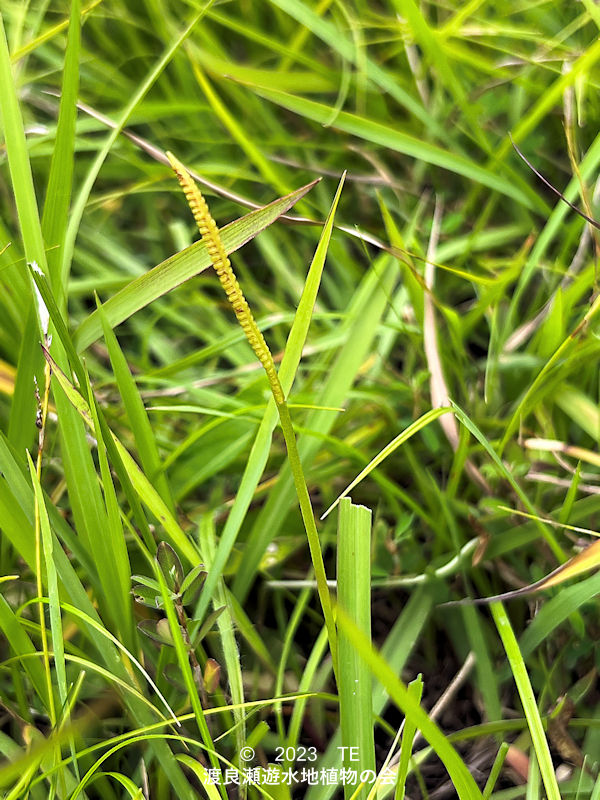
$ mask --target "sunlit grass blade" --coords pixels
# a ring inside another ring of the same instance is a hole
[[[406,782],[413,746],[413,742],[416,732],[416,728],[413,722],[405,718],[402,734],[397,773],[395,795],[395,800],[404,800],[406,789]],[[415,680],[408,684],[407,688],[414,698],[416,702],[420,704],[423,690],[423,681],[420,674]]]
[[[81,26],[81,13],[80,0],[72,0],[71,5],[69,27],[63,72],[61,95],[55,145],[52,156],[41,225],[45,241],[51,248],[48,253],[48,273],[51,284],[58,288],[60,278],[59,271],[61,256],[61,250],[67,227],[74,167],[75,129],[77,113],[77,99],[79,80],[79,69]],[[59,244],[58,248],[51,247]]]
[[[6,641],[17,655],[22,658],[23,668],[31,682],[37,695],[47,710],[49,705],[46,678],[42,664],[39,662],[38,653],[29,636],[22,626],[22,622],[14,613],[4,596],[0,594],[0,627]],[[36,656],[33,659],[27,656]]]
[[[492,170],[481,166],[464,156],[412,136],[389,126],[346,111],[340,111],[335,118],[333,127],[371,143],[455,173],[501,193],[528,208],[536,206],[536,201],[527,193],[516,186],[514,182],[507,179]],[[251,86],[255,92],[260,96],[314,122],[325,124],[331,117],[331,108],[319,102],[272,89],[266,86]]]
[[[298,23],[316,36],[344,58],[358,67],[364,67],[368,79],[378,85],[383,92],[387,93],[408,110],[411,115],[420,120],[436,135],[444,137],[443,128],[423,106],[421,102],[404,89],[382,66],[363,54],[348,37],[344,36],[315,10],[298,0],[271,0],[280,8],[295,19]],[[330,111],[327,122],[331,121],[333,117]]]
[[[12,185],[25,257],[28,262],[36,262],[44,271],[46,267],[46,256],[22,116],[15,84],[2,16],[0,14],[0,112]],[[39,338],[39,322],[33,309],[25,304],[22,310],[26,322],[19,355],[19,362],[9,427],[9,439],[21,451],[31,444],[34,430],[35,400],[32,390],[33,377],[40,368],[40,359],[36,345]]]
[[[535,508],[488,440],[482,432],[469,417],[456,403],[452,402],[452,406],[457,417],[483,446],[503,477],[507,480],[526,509],[536,518],[536,513]],[[556,557],[563,563],[566,559],[566,555],[549,529],[543,523],[536,519],[536,524],[541,534],[548,543]]]
[[[60,267],[59,280],[57,288],[59,304],[64,292],[70,268],[77,235],[86,204],[93,186],[103,164],[119,134],[136,108],[143,99],[185,40],[191,33],[204,14],[207,8],[213,1],[209,0],[200,12],[196,13],[187,27],[168,46],[127,103],[120,116],[116,128],[109,133],[88,171],[87,175],[76,196],[72,205],[70,217],[66,232]]]
[[[24,45],[15,50],[11,57],[13,63],[17,62],[40,47],[42,45],[57,36],[63,31],[69,27],[71,19],[73,19],[73,14],[71,16],[51,27]],[[81,20],[98,6],[104,0],[94,0],[87,6],[81,10]]]
[[[116,380],[136,443],[142,468],[145,474],[154,485],[161,497],[172,513],[174,513],[174,505],[168,480],[162,468],[154,434],[148,416],[137,387],[126,360],[115,335],[107,320],[104,308],[98,303],[98,310],[103,327],[104,337]]]
[[[192,542],[188,539],[156,490],[120,441],[112,434],[113,440],[132,484],[142,501],[152,511],[163,526],[171,539],[173,545],[194,565],[198,559],[198,554]],[[94,426],[88,403],[74,387],[46,350],[45,354],[51,365],[53,373],[69,401],[94,434]]]
[[[55,726],[59,722],[69,725],[67,702],[68,693],[60,602],[58,578],[53,556],[54,540],[43,495],[36,468],[28,452],[28,466],[34,491],[41,534],[41,539],[46,575],[47,592],[49,599],[50,620],[54,668],[56,672],[56,679],[61,709],[52,722]],[[53,692],[53,687],[49,667],[49,662],[46,652],[43,659],[47,662],[48,675],[47,679],[49,694]],[[71,753],[75,752],[74,740],[70,739]]]

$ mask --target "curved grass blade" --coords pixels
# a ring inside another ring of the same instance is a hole
[[[466,598],[462,600],[448,602],[443,605],[482,605],[529,595],[558,585],[572,578],[585,573],[600,566],[600,540],[590,545],[581,552],[538,581],[516,590],[485,598]]]
[[[346,111],[340,111],[336,117],[332,127],[402,154],[444,169],[479,183],[506,196],[511,198],[527,208],[537,207],[535,201],[511,181],[465,157],[405,133],[392,127]],[[330,118],[332,109],[328,106],[315,101],[262,86],[247,84],[260,96],[307,119],[324,125]]]
[[[344,497],[348,495],[350,491],[384,460],[400,446],[426,425],[452,410],[450,407],[438,407],[440,408],[431,409],[410,425],[382,449],[378,455],[367,465],[339,496],[329,508],[324,513],[320,519],[325,519]]]
[[[491,611],[506,652],[522,703],[545,788],[548,800],[561,800],[561,795],[559,790],[549,749],[539,711],[523,658],[509,619],[501,603],[497,603],[491,606]]]

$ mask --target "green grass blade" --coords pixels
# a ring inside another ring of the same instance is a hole
[[[140,396],[137,386],[115,335],[107,320],[104,308],[98,303],[98,310],[103,328],[104,336],[115,378],[126,411],[136,444],[142,468],[148,478],[155,486],[157,491],[173,515],[175,509],[169,484],[162,467],[155,439],[146,410]]]
[[[22,657],[23,668],[29,678],[36,693],[45,707],[49,707],[47,688],[44,670],[37,657],[38,653],[30,638],[24,629],[21,621],[14,613],[3,595],[0,595],[0,628],[6,641],[18,657]],[[35,660],[27,657],[32,655],[36,656]]]
[[[46,256],[23,122],[16,89],[2,15],[0,13],[0,112],[12,185],[25,257],[28,262],[37,262],[42,269],[46,270]],[[9,438],[19,451],[30,445],[33,438],[35,411],[35,400],[32,389],[34,375],[40,370],[41,363],[37,345],[39,338],[39,325],[32,307],[28,310],[26,305],[22,311],[27,321],[25,327],[19,355],[16,384],[9,425]]]
[[[75,128],[77,113],[77,99],[79,80],[79,69],[81,26],[80,17],[81,13],[80,0],[71,0],[71,8],[58,119],[55,143],[52,156],[41,225],[45,243],[52,248],[55,244],[60,246],[48,252],[48,273],[51,285],[58,286],[61,249],[66,233],[73,178],[75,139]]]
[[[153,569],[155,578],[160,587],[164,609],[166,613],[179,667],[184,681],[197,725],[208,754],[212,767],[218,769],[219,763],[216,752],[200,700],[198,689],[190,666],[188,654],[170,592],[161,569],[157,561],[153,559]],[[224,785],[220,784],[222,800],[228,800]]]
[[[331,126],[363,140],[449,171],[481,184],[510,198],[527,208],[537,208],[536,199],[517,187],[513,181],[507,179],[490,169],[481,166],[466,157],[423,140],[384,124],[350,112],[340,111]],[[249,86],[260,96],[305,118],[324,125],[331,119],[332,108],[322,103],[272,89],[267,86]]]
[[[13,76],[11,63],[2,16],[0,14],[0,109],[11,178],[26,258],[28,262],[36,261],[44,271],[46,267],[46,257],[27,146],[22,117]]]
[[[451,401],[453,407],[456,415],[459,420],[475,437],[483,446],[503,477],[507,480],[525,507],[532,515],[537,516],[534,506],[505,465],[496,452],[489,441],[482,432],[462,409],[455,403]],[[542,535],[560,562],[566,561],[566,556],[550,529],[538,520],[535,521]]]
[[[195,565],[198,561],[198,554],[193,544],[185,534],[156,490],[126,449],[113,433],[112,438],[132,485],[142,501],[152,512],[163,526],[170,539],[173,546],[187,558],[191,565]],[[95,435],[96,432],[88,403],[74,387],[47,352],[46,355],[51,364],[53,373],[69,401]]]
[[[338,524],[337,559],[337,591],[338,605],[367,640],[371,642],[371,578],[370,571],[371,549],[371,511],[363,506],[353,505],[349,498],[344,498],[340,505]],[[347,637],[343,629],[339,632],[338,651],[339,656],[338,683],[342,744],[345,748],[343,764],[346,769],[356,769],[359,775],[366,770],[375,772],[375,751],[373,731],[373,717],[371,677],[369,667],[359,656],[351,639]],[[345,798],[350,798],[356,790],[356,786],[348,784],[345,788]],[[362,796],[366,797],[369,789],[362,789]],[[358,757],[350,757],[353,752]]]
[[[353,624],[342,610],[338,608],[338,626],[347,636],[352,643],[356,651],[369,667],[374,676],[385,686],[391,698],[434,749],[446,768],[460,800],[481,800],[481,793],[467,767],[443,733],[420,706],[404,684],[379,653],[371,648],[371,644],[361,631]]]
[[[125,642],[133,642],[135,623],[131,601],[130,584],[131,570],[118,501],[109,465],[102,429],[99,420],[97,404],[93,397],[88,375],[86,375],[88,396],[91,398],[90,411],[97,442],[97,450],[106,514],[106,527],[103,538],[104,548],[104,565],[99,564],[100,552],[96,556],[96,562],[116,624],[116,629],[120,631]]]
[[[384,255],[374,266],[357,290],[351,304],[345,329],[346,341],[328,375],[326,382],[318,397],[317,405],[324,407],[338,407],[342,405],[373,340],[398,273],[397,267],[393,260]],[[277,484],[272,491],[268,500],[258,516],[248,539],[244,558],[234,580],[233,590],[240,600],[245,597],[254,578],[256,569],[268,544],[277,534],[295,495],[291,473],[287,465],[281,472]],[[330,431],[336,419],[335,413],[316,410],[310,413],[304,427],[308,430],[324,434]],[[302,436],[299,443],[299,450],[304,469],[308,470],[321,442],[313,436]]]
[[[33,462],[28,452],[28,464],[39,515],[41,537],[46,573],[46,581],[49,604],[53,657],[57,684],[61,707],[65,716],[63,720],[68,726],[69,722],[67,699],[68,693],[60,602],[58,578],[53,554],[54,546],[54,540],[41,486]],[[70,738],[71,752],[75,752],[74,738]]]
[[[524,710],[548,800],[560,800],[561,796],[556,778],[548,744],[539,712],[525,664],[509,619],[501,603],[493,603],[490,607],[495,622],[506,652]]]
[[[199,12],[195,15],[189,25],[176,37],[153,67],[137,89],[123,110],[114,129],[110,131],[92,164],[84,181],[73,203],[70,217],[66,232],[60,267],[60,283],[57,291],[65,291],[77,235],[86,204],[93,186],[104,162],[118,136],[136,108],[140,103],[183,43],[192,32],[212,1],[212,0]]]
[[[390,455],[405,442],[420,430],[433,421],[452,409],[443,407],[438,407],[427,412],[409,426],[383,448],[369,463],[328,508],[324,513],[320,519],[326,518],[329,514],[340,502],[344,498],[351,492],[354,487],[366,477]]]
[[[405,794],[406,782],[410,761],[412,755],[413,743],[416,732],[416,728],[413,722],[405,718],[401,742],[399,763],[398,764],[395,795],[395,800],[404,800]],[[420,675],[408,684],[407,689],[414,698],[416,702],[420,704],[423,690],[423,683],[422,676]]]
[[[236,750],[238,753],[245,743],[246,737],[245,713],[243,709],[244,697],[244,691],[240,655],[234,632],[235,626],[231,606],[223,579],[221,578],[212,597],[213,610],[224,607],[225,611],[219,616],[217,621],[224,658],[231,699],[234,709]],[[199,540],[201,556],[208,572],[210,573],[217,545],[214,523],[210,516],[206,515],[201,518],[199,529]]]
[[[361,68],[362,55],[352,42],[326,20],[310,7],[299,0],[270,0],[306,28],[349,62]],[[384,92],[389,94],[415,118],[421,120],[428,130],[443,139],[446,137],[443,126],[423,107],[422,103],[400,86],[398,81],[377,63],[367,57],[364,66],[368,78]],[[331,121],[332,115],[330,110],[329,118],[326,123]]]

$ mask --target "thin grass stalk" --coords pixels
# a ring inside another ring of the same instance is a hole
[[[502,742],[498,750],[483,791],[483,800],[488,800],[491,796],[499,777],[507,755],[510,745],[506,742]]]
[[[170,153],[166,154],[182,188],[210,257],[211,261],[238,321],[257,357],[265,370],[278,412],[300,508],[306,532],[317,584],[317,588],[325,620],[334,669],[337,675],[337,639],[332,607],[320,543],[311,502],[299,455],[293,426],[285,396],[272,356],[262,333],[258,327],[233,271],[216,224],[199,189],[183,165]]]
[[[34,509],[35,552],[36,572],[36,587],[38,599],[38,609],[44,668],[45,669],[48,700],[48,711],[52,727],[56,726],[56,713],[54,701],[47,632],[44,605],[41,599],[43,595],[42,564],[42,552],[41,519],[40,504],[36,498]],[[39,430],[38,439],[38,447],[35,470],[37,482],[41,483],[41,474],[42,454],[44,445],[46,420],[48,408],[50,381],[50,367],[48,363],[44,370],[44,380],[43,401],[41,401],[36,385],[36,393],[39,405],[36,421]]]

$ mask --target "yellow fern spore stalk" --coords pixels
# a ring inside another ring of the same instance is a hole
[[[284,396],[271,353],[262,333],[258,327],[237,280],[219,234],[218,228],[210,213],[207,203],[197,185],[184,167],[169,151],[167,156],[181,186],[215,270],[239,323],[256,355],[266,372],[273,395],[278,405],[284,402]]]
[[[321,548],[311,503],[301,463],[289,410],[270,350],[256,322],[240,287],[221,239],[217,225],[211,215],[202,193],[185,168],[172,153],[167,152],[167,156],[182,188],[218,277],[234,310],[236,317],[257,357],[265,370],[277,408],[310,550],[320,600],[327,630],[334,671],[337,675],[337,636]]]

